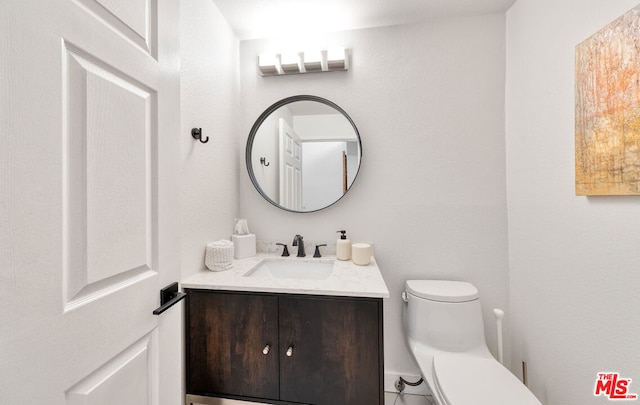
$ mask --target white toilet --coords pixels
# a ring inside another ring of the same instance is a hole
[[[465,282],[438,280],[407,280],[403,299],[407,303],[403,315],[403,320],[407,345],[434,397],[439,405],[542,405],[535,396],[508,370],[493,358],[486,345],[480,301],[477,289],[470,283]]]

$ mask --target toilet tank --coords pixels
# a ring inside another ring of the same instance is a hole
[[[407,339],[416,343],[433,349],[452,352],[475,351],[487,351],[481,307],[477,289],[471,284],[466,282],[437,280],[410,280],[406,282],[406,306],[403,320]]]

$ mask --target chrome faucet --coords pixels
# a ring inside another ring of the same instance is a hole
[[[299,234],[295,236],[293,241],[292,246],[297,246],[298,250],[297,257],[304,257],[306,256],[305,252],[304,247],[303,237]]]

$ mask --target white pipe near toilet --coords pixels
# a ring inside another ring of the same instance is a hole
[[[503,356],[503,339],[502,320],[504,316],[504,312],[500,309],[496,308],[493,310],[496,318],[497,337],[497,341],[498,361],[504,365]]]

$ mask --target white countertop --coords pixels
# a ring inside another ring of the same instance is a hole
[[[232,270],[217,272],[205,270],[193,275],[182,281],[182,288],[219,290],[265,292],[318,295],[388,298],[389,292],[374,257],[371,258],[371,264],[364,266],[357,265],[350,261],[342,261],[333,256],[324,256],[319,259],[311,257],[299,258],[291,256],[283,257],[273,254],[260,253],[254,257],[234,261]],[[334,260],[334,269],[330,276],[324,280],[292,279],[269,277],[245,277],[243,276],[261,263],[265,259],[274,259],[292,261],[321,261]]]

